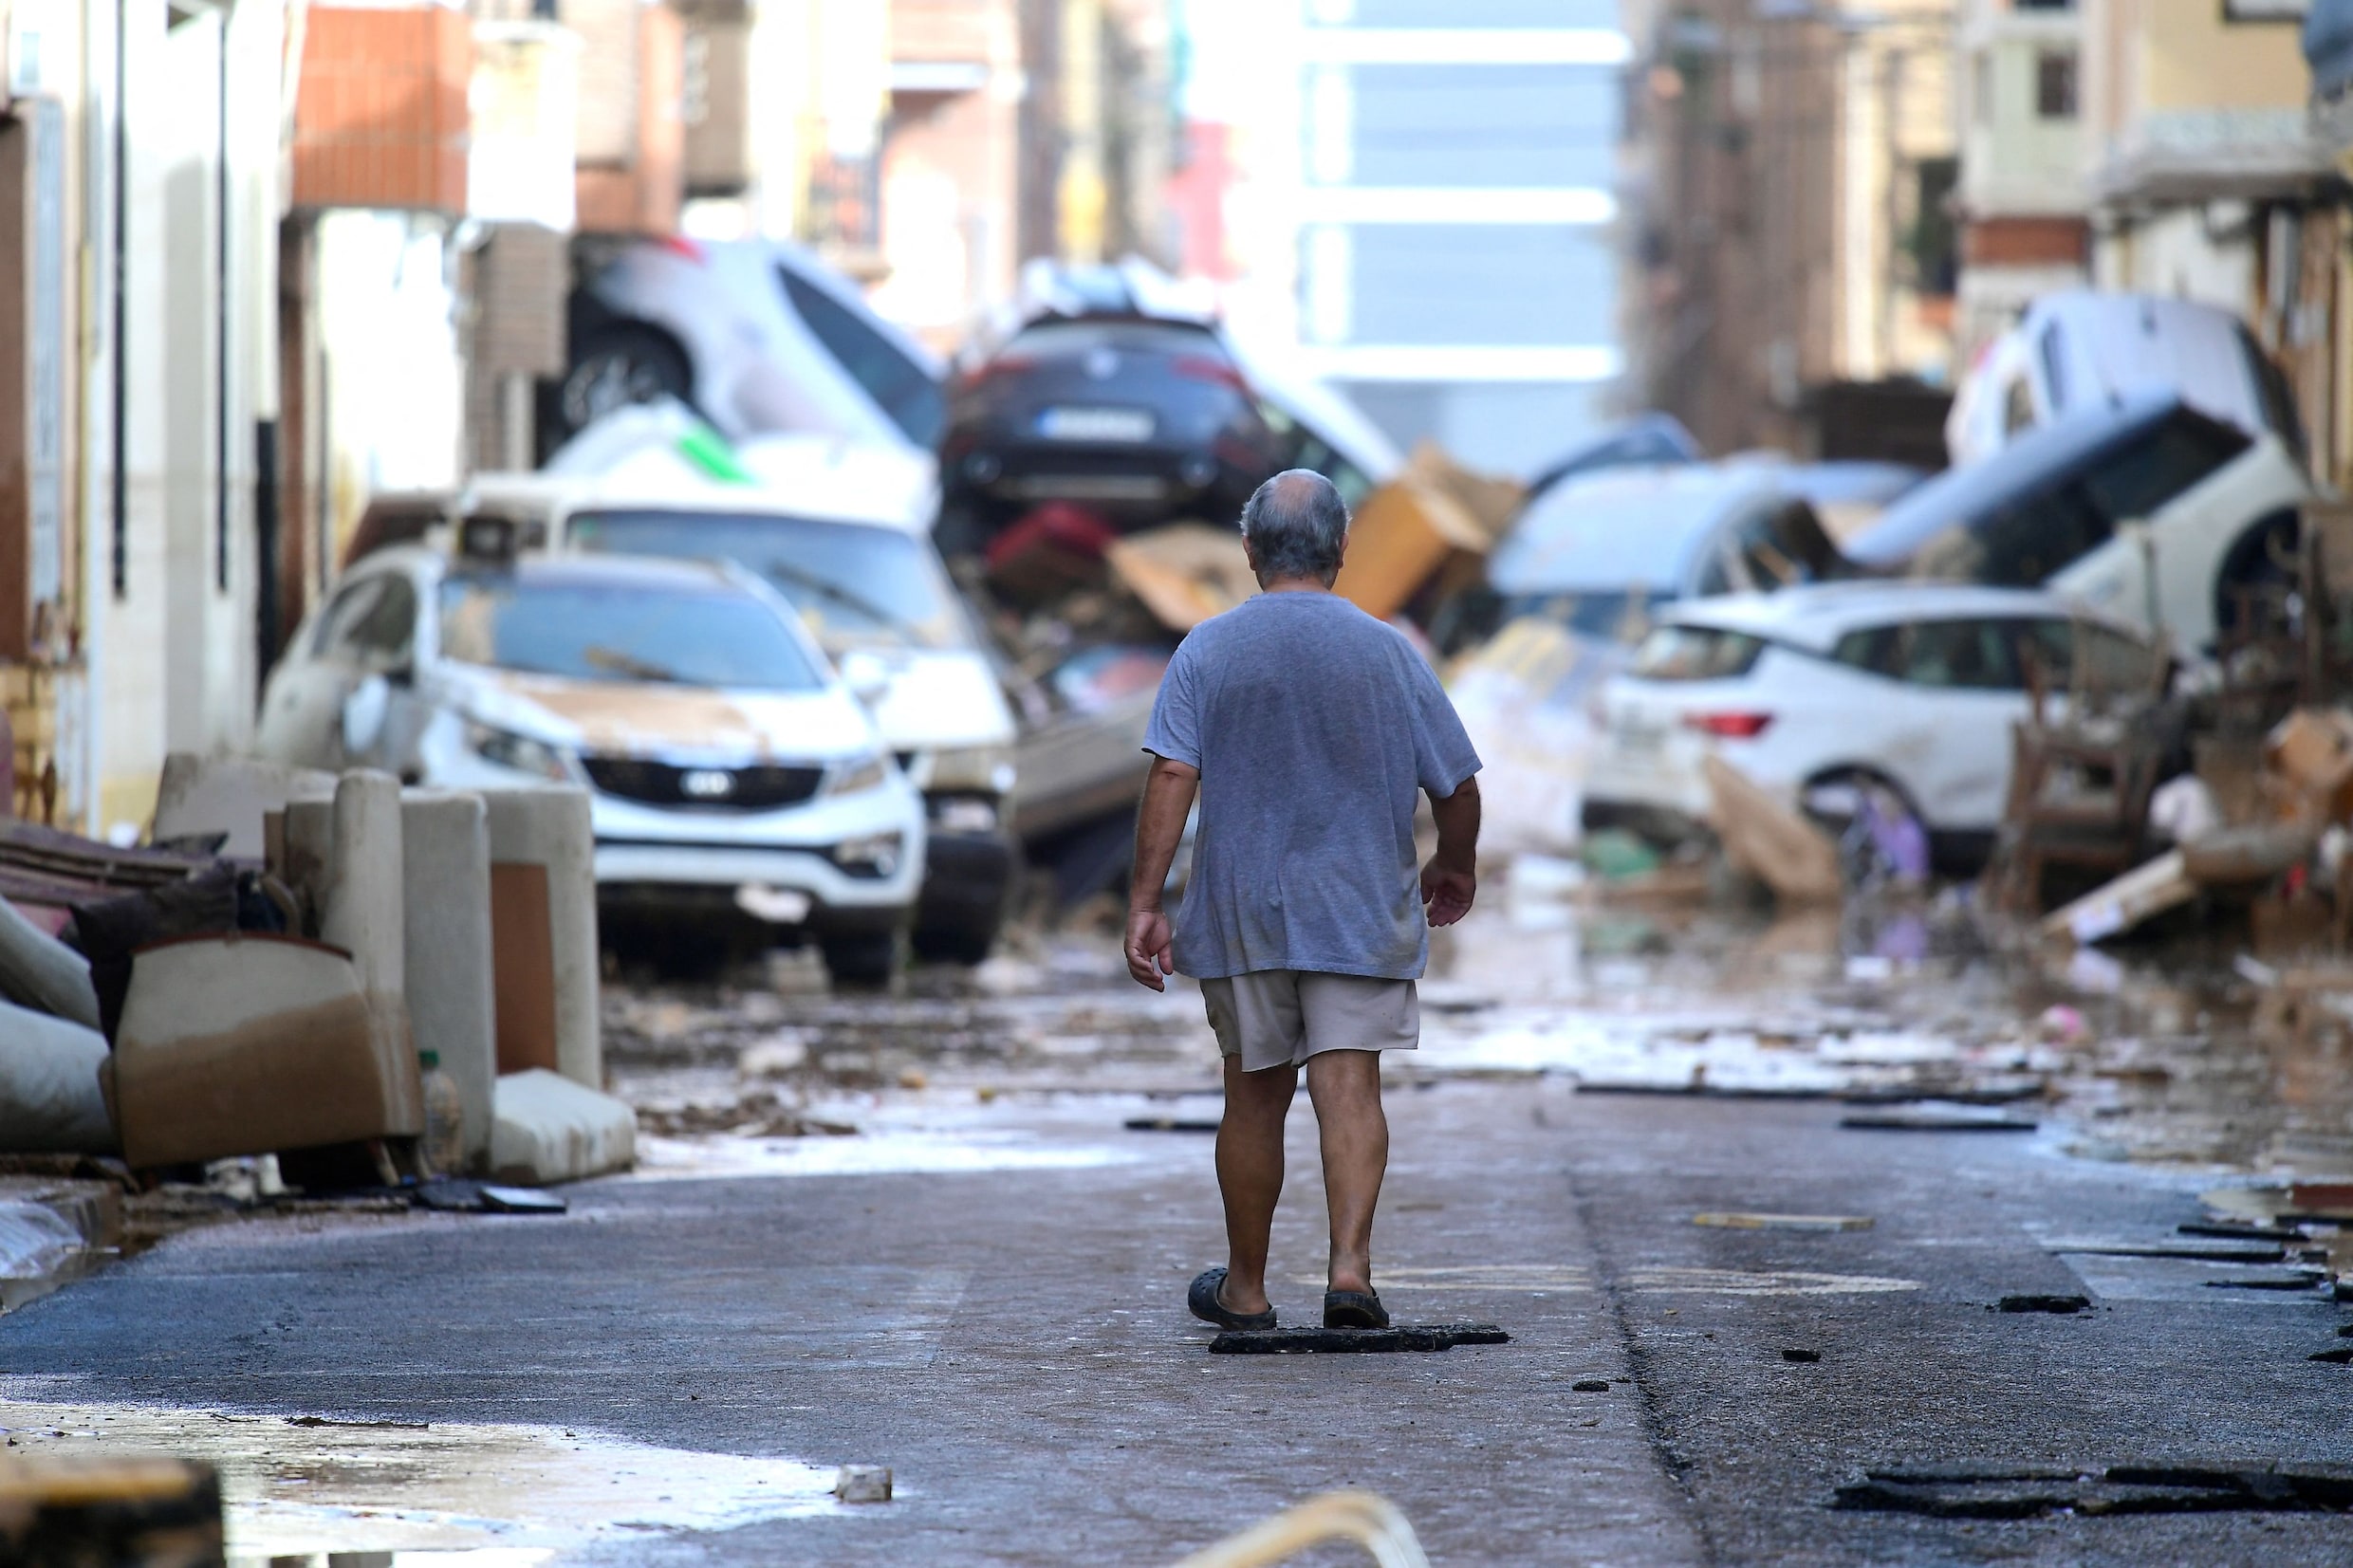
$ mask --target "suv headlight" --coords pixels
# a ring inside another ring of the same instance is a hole
[[[824,793],[835,796],[859,793],[880,787],[889,778],[890,765],[882,753],[875,752],[844,759],[830,765]]]
[[[887,877],[899,869],[904,850],[902,835],[893,831],[846,839],[834,846],[830,856],[837,865],[853,875]]]
[[[929,791],[948,793],[980,793],[1001,795],[1010,792],[1016,778],[1012,748],[1004,745],[945,748],[933,752],[930,775],[924,785]]]
[[[575,775],[568,753],[545,742],[469,719],[464,722],[464,737],[468,748],[485,760],[510,769],[563,783],[575,782]]]

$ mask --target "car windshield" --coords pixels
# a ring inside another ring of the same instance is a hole
[[[1010,358],[1073,358],[1102,347],[1124,353],[1179,356],[1212,356],[1223,362],[1229,356],[1209,328],[1176,323],[1124,319],[1047,319],[1024,327],[1004,346],[1003,355]]]
[[[1745,482],[1736,487],[1696,469],[1673,469],[1564,485],[1545,494],[1522,515],[1491,561],[1488,580],[1506,595],[1625,591],[1632,586],[1669,591],[1682,586],[1684,571],[1701,539],[1725,523],[1757,493],[1760,487]]]
[[[795,605],[821,644],[830,652],[879,645],[956,650],[973,645],[973,627],[927,541],[891,528],[769,513],[724,513],[635,509],[574,513],[567,534],[574,546],[599,552],[732,560],[766,578]]]
[[[584,681],[659,683],[732,690],[796,692],[820,690],[824,680],[783,617],[769,603],[746,593],[700,592],[621,582],[535,581],[508,575],[470,575],[446,579],[439,593],[440,652],[451,660]]]

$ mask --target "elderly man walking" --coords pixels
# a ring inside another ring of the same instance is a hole
[[[1402,635],[1333,594],[1349,527],[1344,503],[1322,475],[1295,469],[1263,484],[1242,512],[1244,539],[1262,594],[1193,629],[1166,671],[1144,745],[1155,755],[1140,810],[1125,951],[1132,977],[1157,990],[1173,971],[1197,978],[1223,1059],[1226,1108],[1215,1149],[1228,1233],[1228,1261],[1195,1279],[1188,1301],[1193,1314],[1227,1329],[1275,1327],[1265,1279],[1270,1226],[1284,1178],[1284,1124],[1303,1065],[1318,1120],[1331,1234],[1324,1325],[1378,1328],[1389,1320],[1371,1282],[1371,1227],[1389,1152],[1380,1079],[1380,1052],[1417,1046],[1417,982],[1427,961],[1427,928],[1458,921],[1473,902],[1479,761],[1432,669]],[[1201,807],[1191,874],[1173,932],[1160,894],[1197,787]],[[1429,794],[1438,833],[1435,855],[1417,874],[1417,792]]]

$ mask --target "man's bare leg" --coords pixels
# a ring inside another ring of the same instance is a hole
[[[1388,1131],[1380,1096],[1380,1053],[1372,1050],[1334,1049],[1309,1056],[1306,1065],[1307,1087],[1318,1117],[1331,1235],[1328,1289],[1371,1292],[1370,1235],[1388,1154]]]
[[[1289,1064],[1256,1072],[1244,1072],[1238,1055],[1224,1058],[1225,1108],[1216,1141],[1215,1160],[1229,1236],[1228,1274],[1219,1297],[1228,1310],[1247,1315],[1268,1310],[1265,1278],[1271,1224],[1284,1181],[1284,1126],[1297,1082],[1297,1070]]]

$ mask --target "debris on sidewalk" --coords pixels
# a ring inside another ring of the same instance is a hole
[[[247,933],[189,938],[144,950],[138,955],[107,1079],[126,1159],[138,1169],[417,1134],[413,1107],[415,1059],[377,1025],[353,961],[340,950],[298,937]]]
[[[1789,805],[1774,798],[1737,769],[1711,753],[1701,764],[1712,798],[1712,821],[1730,865],[1764,882],[1780,901],[1787,904],[1830,903],[1843,898],[1844,885],[1836,846],[1825,832]]]
[[[101,1086],[101,1071],[109,1059],[105,1039],[92,1027],[0,1001],[0,1038],[8,1047],[0,1053],[0,1150],[14,1153],[112,1153],[120,1146]]]
[[[542,1067],[499,1077],[495,1090],[495,1115],[491,1155],[491,1171],[500,1182],[540,1187],[621,1171],[635,1163],[637,1116],[625,1103]]]
[[[96,1031],[100,1026],[98,1001],[87,959],[24,916],[5,896],[0,896],[0,1002],[8,1002]]]
[[[832,1490],[834,1495],[845,1503],[870,1503],[890,1502],[894,1494],[893,1473],[890,1467],[871,1465],[845,1465],[840,1467]]]
[[[2143,864],[2044,917],[2038,929],[2045,936],[2064,936],[2085,946],[2130,930],[2158,914],[2190,902],[2199,886],[2187,873],[2183,850],[2176,849]]]
[[[1495,1325],[1464,1323],[1413,1326],[1400,1325],[1373,1329],[1339,1329],[1313,1327],[1220,1332],[1211,1342],[1210,1352],[1218,1355],[1340,1354],[1445,1351],[1461,1344],[1495,1344],[1509,1342],[1510,1336]]]
[[[131,1568],[221,1562],[225,1547],[221,1487],[217,1472],[209,1465],[175,1458],[111,1454],[85,1456],[0,1454],[0,1558],[11,1562],[120,1564]]]
[[[1705,1227],[1721,1228],[1850,1232],[1871,1229],[1876,1222],[1868,1216],[1764,1213],[1727,1211],[1710,1211],[1694,1214],[1692,1224]]]

